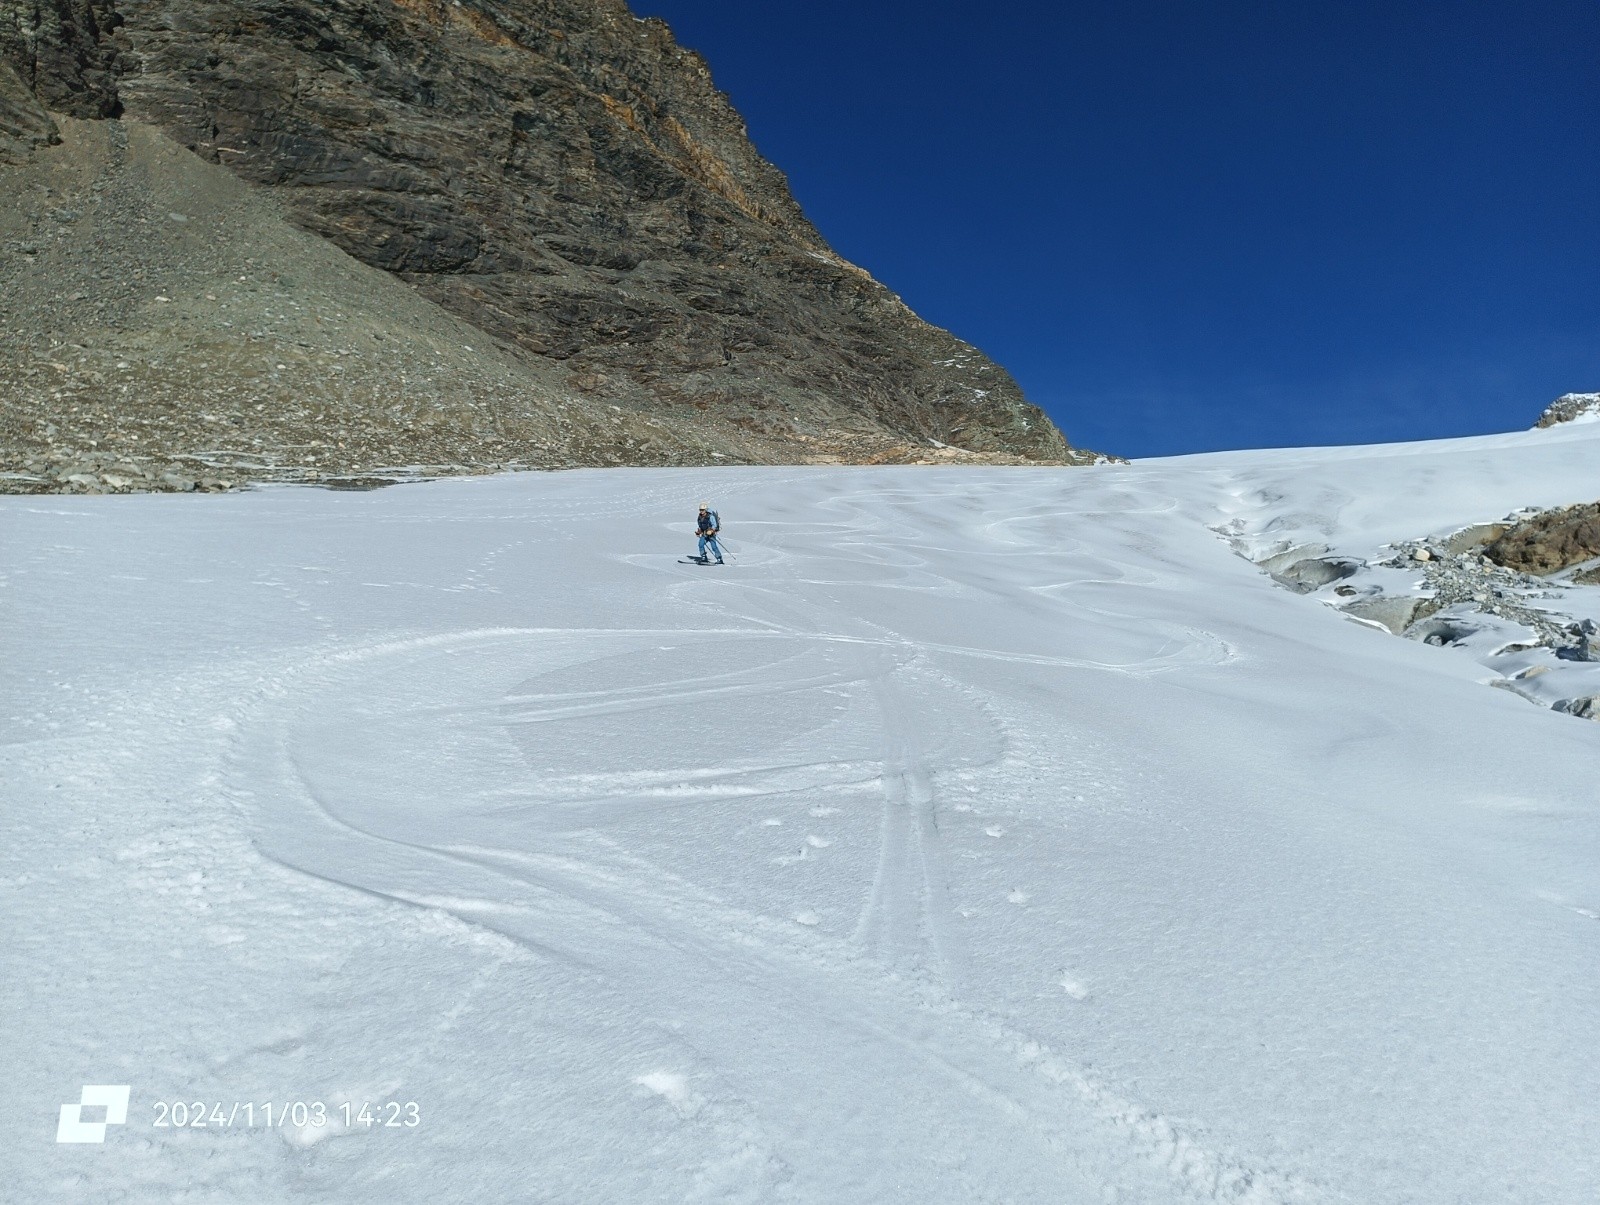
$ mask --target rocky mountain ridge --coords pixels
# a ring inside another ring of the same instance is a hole
[[[1546,428],[1564,423],[1579,421],[1600,421],[1600,393],[1583,393],[1575,392],[1565,394],[1558,398],[1547,407],[1535,424],[1536,428]]]
[[[795,203],[780,172],[760,156],[700,57],[678,46],[662,22],[636,19],[620,0],[0,0],[0,160],[15,163],[13,196],[31,191],[41,203],[11,218],[14,252],[0,274],[12,295],[46,293],[39,255],[20,250],[60,226],[62,157],[95,140],[70,122],[153,130],[245,184],[284,218],[453,316],[512,373],[530,374],[552,417],[641,429],[630,446],[551,437],[524,459],[541,464],[943,460],[1079,462],[1095,458],[1072,448],[999,366],[953,335],[922,322],[889,290],[834,254]],[[128,333],[63,302],[33,321],[14,303],[10,323],[73,383],[77,368],[54,351]],[[283,403],[270,391],[243,411],[248,438],[274,443],[263,425]],[[138,316],[153,343],[166,317],[150,292]],[[454,458],[506,463],[466,438]],[[184,331],[170,328],[167,361],[182,368]],[[90,270],[73,290],[93,305],[100,285]],[[51,411],[50,392],[29,394],[30,414]],[[261,264],[286,279],[307,276],[293,263]],[[15,363],[4,386],[36,391]],[[504,413],[506,403],[478,397],[459,404]],[[312,378],[281,392],[321,390]],[[268,371],[293,374],[287,358]]]

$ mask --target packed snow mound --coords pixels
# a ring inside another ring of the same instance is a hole
[[[1568,393],[1557,399],[1542,413],[1535,428],[1545,428],[1564,423],[1584,423],[1600,421],[1600,393]]]
[[[1084,469],[772,469],[591,471],[437,482],[357,495],[279,488],[244,495],[2,498],[6,728],[0,751],[8,1081],[0,1102],[0,1171],[19,1199],[739,1201],[1574,1202],[1600,1198],[1593,1140],[1600,1089],[1600,812],[1593,781],[1600,726],[1484,686],[1518,634],[1484,611],[1442,610],[1419,639],[1398,639],[1336,608],[1342,585],[1416,593],[1425,577],[1397,551],[1524,509],[1591,500],[1600,425],[1446,443],[1219,455]],[[129,1113],[93,1147],[53,1141],[86,1085],[129,1085]],[[698,499],[713,499],[732,555],[722,569],[683,564]]]

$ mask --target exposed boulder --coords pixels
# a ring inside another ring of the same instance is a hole
[[[1372,596],[1358,598],[1340,608],[1346,613],[1356,618],[1379,625],[1395,635],[1401,634],[1418,618],[1418,614],[1428,600],[1410,596],[1377,594]]]
[[[1497,564],[1522,572],[1548,575],[1600,557],[1600,502],[1544,512],[1515,524],[1485,548],[1485,555]]]
[[[1566,632],[1571,641],[1558,652],[1566,660],[1593,662],[1600,662],[1600,626],[1592,619],[1586,618],[1568,625]]]
[[[1442,550],[1445,554],[1453,556],[1474,550],[1503,536],[1509,528],[1508,522],[1475,524],[1453,533],[1443,539]]]
[[[1553,710],[1586,719],[1600,720],[1600,696],[1591,695],[1557,701],[1553,706]]]
[[[1309,557],[1295,561],[1272,573],[1274,580],[1297,593],[1311,593],[1327,585],[1354,576],[1362,566],[1360,562],[1346,558]]]

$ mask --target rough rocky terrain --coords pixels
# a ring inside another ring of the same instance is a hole
[[[1459,606],[1524,625],[1538,635],[1537,643],[1555,650],[1569,650],[1573,660],[1600,660],[1600,646],[1595,646],[1592,624],[1588,629],[1540,604],[1561,599],[1563,592],[1541,576],[1498,563],[1489,547],[1446,540],[1420,540],[1396,545],[1394,558],[1377,564],[1405,568],[1420,574],[1419,594],[1405,633],[1429,643],[1449,643],[1428,621],[1441,612]],[[1512,523],[1513,529],[1527,520]]]
[[[1573,612],[1598,612],[1593,588],[1600,583],[1600,567],[1587,564],[1600,558],[1599,504],[1563,508],[1525,511],[1441,536],[1397,542],[1386,559],[1368,561],[1339,554],[1327,546],[1294,548],[1259,563],[1280,584],[1298,593],[1313,594],[1352,617],[1429,645],[1466,647],[1500,675],[1491,682],[1547,706],[1585,719],[1600,719],[1600,696],[1584,693],[1546,697],[1527,686],[1562,665],[1600,662],[1600,627],[1592,616],[1574,617]]]
[[[759,155],[701,59],[615,0],[114,0],[0,0],[0,285],[5,318],[3,467],[28,489],[98,470],[81,458],[93,453],[126,459],[155,446],[149,469],[226,446],[279,472],[369,473],[386,467],[738,462],[1086,461],[1001,369],[964,342],[923,322],[886,288],[834,254],[796,205],[781,174]],[[162,136],[193,166],[165,154]]]
[[[1499,565],[1530,574],[1550,575],[1600,558],[1600,501],[1537,514],[1514,524],[1485,548],[1484,555]],[[1585,581],[1600,580],[1596,570],[1585,570],[1580,575]]]
[[[1557,399],[1542,413],[1535,428],[1546,428],[1567,422],[1600,420],[1600,393],[1568,393]]]
[[[58,127],[10,66],[0,60],[0,164],[24,163],[35,148],[52,145],[59,141]]]
[[[249,480],[393,479],[399,472],[448,472],[608,463],[705,463],[738,448],[737,434],[706,421],[672,424],[570,394],[550,368],[513,353],[387,274],[365,266],[285,221],[274,201],[141,125],[62,118],[59,146],[5,175],[19,190],[0,216],[0,442],[7,489],[103,492],[147,488],[219,488]]]

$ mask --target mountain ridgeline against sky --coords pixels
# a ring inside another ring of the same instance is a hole
[[[679,464],[709,456],[758,461],[894,459],[970,453],[1042,461],[1085,460],[1003,370],[961,339],[921,321],[889,290],[833,252],[790,195],[784,176],[751,146],[744,125],[698,55],[678,46],[664,23],[638,19],[618,0],[0,0],[0,101],[0,155],[15,161],[61,155],[61,131],[82,121],[148,127],[269,196],[289,222],[395,279],[496,341],[497,349],[530,368],[579,414],[616,408],[629,424],[647,420],[663,431],[632,459]],[[614,462],[630,453],[593,457],[570,449],[545,459]],[[86,342],[61,329],[50,344]],[[43,208],[31,228],[36,234],[52,220]]]

